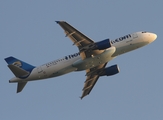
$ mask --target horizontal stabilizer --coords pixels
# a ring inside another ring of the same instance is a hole
[[[17,93],[21,92],[25,86],[27,82],[20,82],[19,84],[18,82],[17,89]]]
[[[30,73],[25,70],[21,68],[11,64],[9,65],[8,66],[13,73],[16,77],[21,77],[29,75],[29,74]]]

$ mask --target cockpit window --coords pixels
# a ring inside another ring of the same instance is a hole
[[[145,31],[141,32],[144,33],[148,33]]]

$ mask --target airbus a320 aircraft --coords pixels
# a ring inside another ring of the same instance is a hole
[[[100,76],[110,76],[119,73],[119,69],[118,65],[113,65],[109,67],[106,67],[107,63],[119,55],[123,54],[130,51],[137,49],[146,45],[154,41],[157,37],[157,35],[153,33],[144,31],[132,33],[133,34],[128,34],[124,36],[113,40],[107,39],[98,42],[94,42],[94,41],[83,34],[66,22],[64,21],[55,21],[64,29],[66,36],[67,37],[68,37],[72,40],[73,44],[77,46],[79,50],[79,52],[69,55],[66,56],[60,59],[55,60],[37,67],[31,65],[13,57],[11,57],[5,58],[5,60],[8,64],[8,66],[15,76],[15,77],[8,81],[11,83],[18,83],[17,88],[17,93],[22,91],[22,90],[29,80],[30,81],[39,80],[58,76],[75,71],[80,71],[85,70],[86,72],[86,80],[84,83],[83,92],[81,98],[81,99],[90,93]]]

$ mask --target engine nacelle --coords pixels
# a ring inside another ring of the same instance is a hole
[[[81,52],[89,50],[103,50],[111,47],[112,45],[109,39],[105,39],[107,40],[102,40],[102,41],[91,44],[87,46],[81,48],[80,51]]]
[[[107,40],[103,40],[99,42],[96,42],[95,45],[94,50],[98,49],[99,50],[103,50],[111,47],[112,45],[109,39],[105,39]]]
[[[108,67],[103,70],[100,74],[100,76],[106,76],[104,75],[109,76],[114,75],[120,72],[118,65],[114,65],[109,67]]]

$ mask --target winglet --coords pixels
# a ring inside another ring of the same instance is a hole
[[[54,21],[59,24],[61,22],[66,22],[64,21]]]
[[[54,21],[58,24],[60,21]]]
[[[80,98],[82,101],[83,97],[83,96],[81,96]]]

